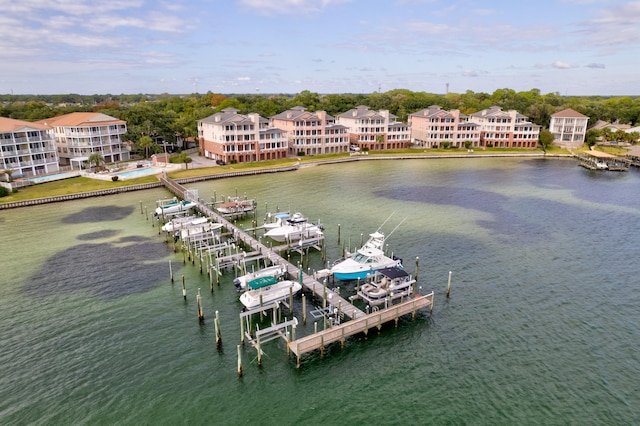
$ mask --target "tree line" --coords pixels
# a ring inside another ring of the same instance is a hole
[[[438,94],[397,89],[382,93],[358,94],[320,94],[305,90],[296,94],[218,94],[210,92],[204,94],[174,95],[167,94],[151,95],[146,94],[120,95],[0,95],[0,116],[29,121],[33,121],[77,111],[99,111],[127,122],[128,132],[124,139],[138,143],[142,137],[160,138],[173,143],[177,137],[187,138],[197,136],[197,121],[229,107],[237,109],[240,114],[257,113],[265,119],[297,106],[301,106],[312,112],[323,110],[333,117],[363,104],[373,110],[388,110],[405,123],[409,115],[432,105],[438,105],[446,110],[457,109],[466,115],[497,105],[504,110],[515,110],[527,116],[534,123],[547,128],[552,114],[567,108],[571,108],[589,117],[590,126],[599,120],[629,124],[636,127],[640,121],[640,97],[622,96],[615,97],[593,96],[562,96],[557,93],[541,94],[539,89],[518,92],[504,87],[491,93],[474,92]]]

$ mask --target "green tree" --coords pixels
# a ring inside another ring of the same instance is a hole
[[[155,146],[157,146],[153,141],[150,136],[141,136],[138,142],[138,148],[143,151],[145,155],[144,158],[149,158],[149,154],[151,150],[155,151]]]
[[[549,147],[553,144],[554,138],[553,134],[547,129],[541,129],[539,133],[539,139],[538,141],[544,152],[546,153],[548,147]]]
[[[97,152],[92,152],[88,157],[87,161],[90,167],[90,171],[92,164],[96,169],[101,166],[105,163],[105,160],[101,153]]]
[[[587,131],[586,136],[586,142],[589,147],[594,146],[597,142],[601,136],[601,132],[597,129],[592,129]]]
[[[193,161],[191,157],[186,153],[185,152],[181,152],[177,157],[177,162],[179,163],[183,163],[185,164],[185,168],[188,169],[188,164],[192,162]]]

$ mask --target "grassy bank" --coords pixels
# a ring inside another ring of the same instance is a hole
[[[140,178],[114,182],[78,177],[34,185],[20,190],[0,199],[1,203],[63,195],[155,182],[158,180],[154,175]],[[232,171],[242,171],[257,170],[267,168],[291,166],[300,163],[304,164],[337,159],[350,158],[350,153],[339,153],[291,158],[250,163],[230,164],[223,166],[200,168],[192,168],[169,173],[170,178],[175,179],[226,173]],[[541,153],[542,150],[489,148],[485,149],[477,149],[471,154],[465,149],[419,149],[414,148],[409,149],[382,151],[369,151],[367,156],[383,156],[440,155],[462,154],[471,156],[478,156],[494,154],[511,154],[515,155],[522,154]],[[555,146],[547,150],[547,154],[571,154],[566,150]]]
[[[50,182],[35,185],[20,189],[17,193],[13,193],[0,199],[0,203],[19,201],[63,195],[94,191],[146,183],[157,182],[156,176],[148,176],[135,179],[120,181],[106,181],[82,177],[76,177]]]

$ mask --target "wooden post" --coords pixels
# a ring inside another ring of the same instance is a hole
[[[240,345],[237,345],[238,364],[237,369],[239,377],[242,377],[243,373],[242,362],[241,353],[241,349]]]
[[[148,210],[146,206],[145,207],[146,220],[148,221],[149,217],[148,216]]]
[[[261,367],[262,365],[262,355],[260,343],[260,338],[259,334],[256,333],[257,336],[256,341],[257,352],[258,362],[258,366]],[[256,325],[257,331],[259,330],[258,326]]]
[[[289,290],[289,303],[290,301],[289,310],[290,315],[292,315],[293,311],[293,290],[292,292],[293,286],[291,286]]]
[[[448,283],[447,288],[446,297],[449,298],[450,293],[451,277],[452,273],[453,272],[449,271],[448,279]]]
[[[169,260],[170,279],[173,284],[174,281],[174,276],[173,276],[171,260]]]
[[[419,257],[416,257],[415,264],[416,265],[415,270],[414,277],[416,281],[418,280],[419,264]]]
[[[144,214],[143,209],[142,200],[140,200],[140,208],[141,214]]]
[[[215,324],[216,340],[216,344],[218,348],[220,348],[222,344],[221,334],[220,331],[219,317],[219,313],[217,310],[215,313]]]
[[[186,300],[187,299],[185,283],[185,278],[183,274],[182,276],[182,292],[184,300]]]
[[[303,293],[302,296],[302,316],[303,324],[307,325],[306,324],[306,297]]]
[[[340,234],[341,226],[342,225],[338,224],[338,234],[337,243],[340,244]]]
[[[242,317],[240,317],[240,328],[241,338],[241,342],[244,346],[245,340],[244,325],[244,321]]]
[[[323,308],[326,308],[327,302],[327,282],[326,277],[323,281]]]
[[[197,308],[198,318],[200,322],[204,322],[204,318],[201,300],[201,290],[202,289],[198,288],[198,293],[196,297],[197,304]]]

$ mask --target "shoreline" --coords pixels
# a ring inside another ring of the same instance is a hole
[[[360,161],[383,160],[437,159],[494,158],[527,158],[531,159],[548,158],[556,159],[575,158],[574,154],[548,154],[542,153],[502,153],[480,154],[468,153],[464,154],[386,155],[354,155],[346,158],[301,162],[293,166],[279,167],[266,167],[261,169],[212,174],[183,178],[172,179],[179,183],[188,183],[242,176],[293,171],[303,168],[319,166],[327,164],[333,164]],[[162,187],[163,183],[157,182],[133,185],[94,191],[81,192],[70,194],[10,202],[0,202],[0,210],[39,205],[115,194],[126,192],[150,189]]]

